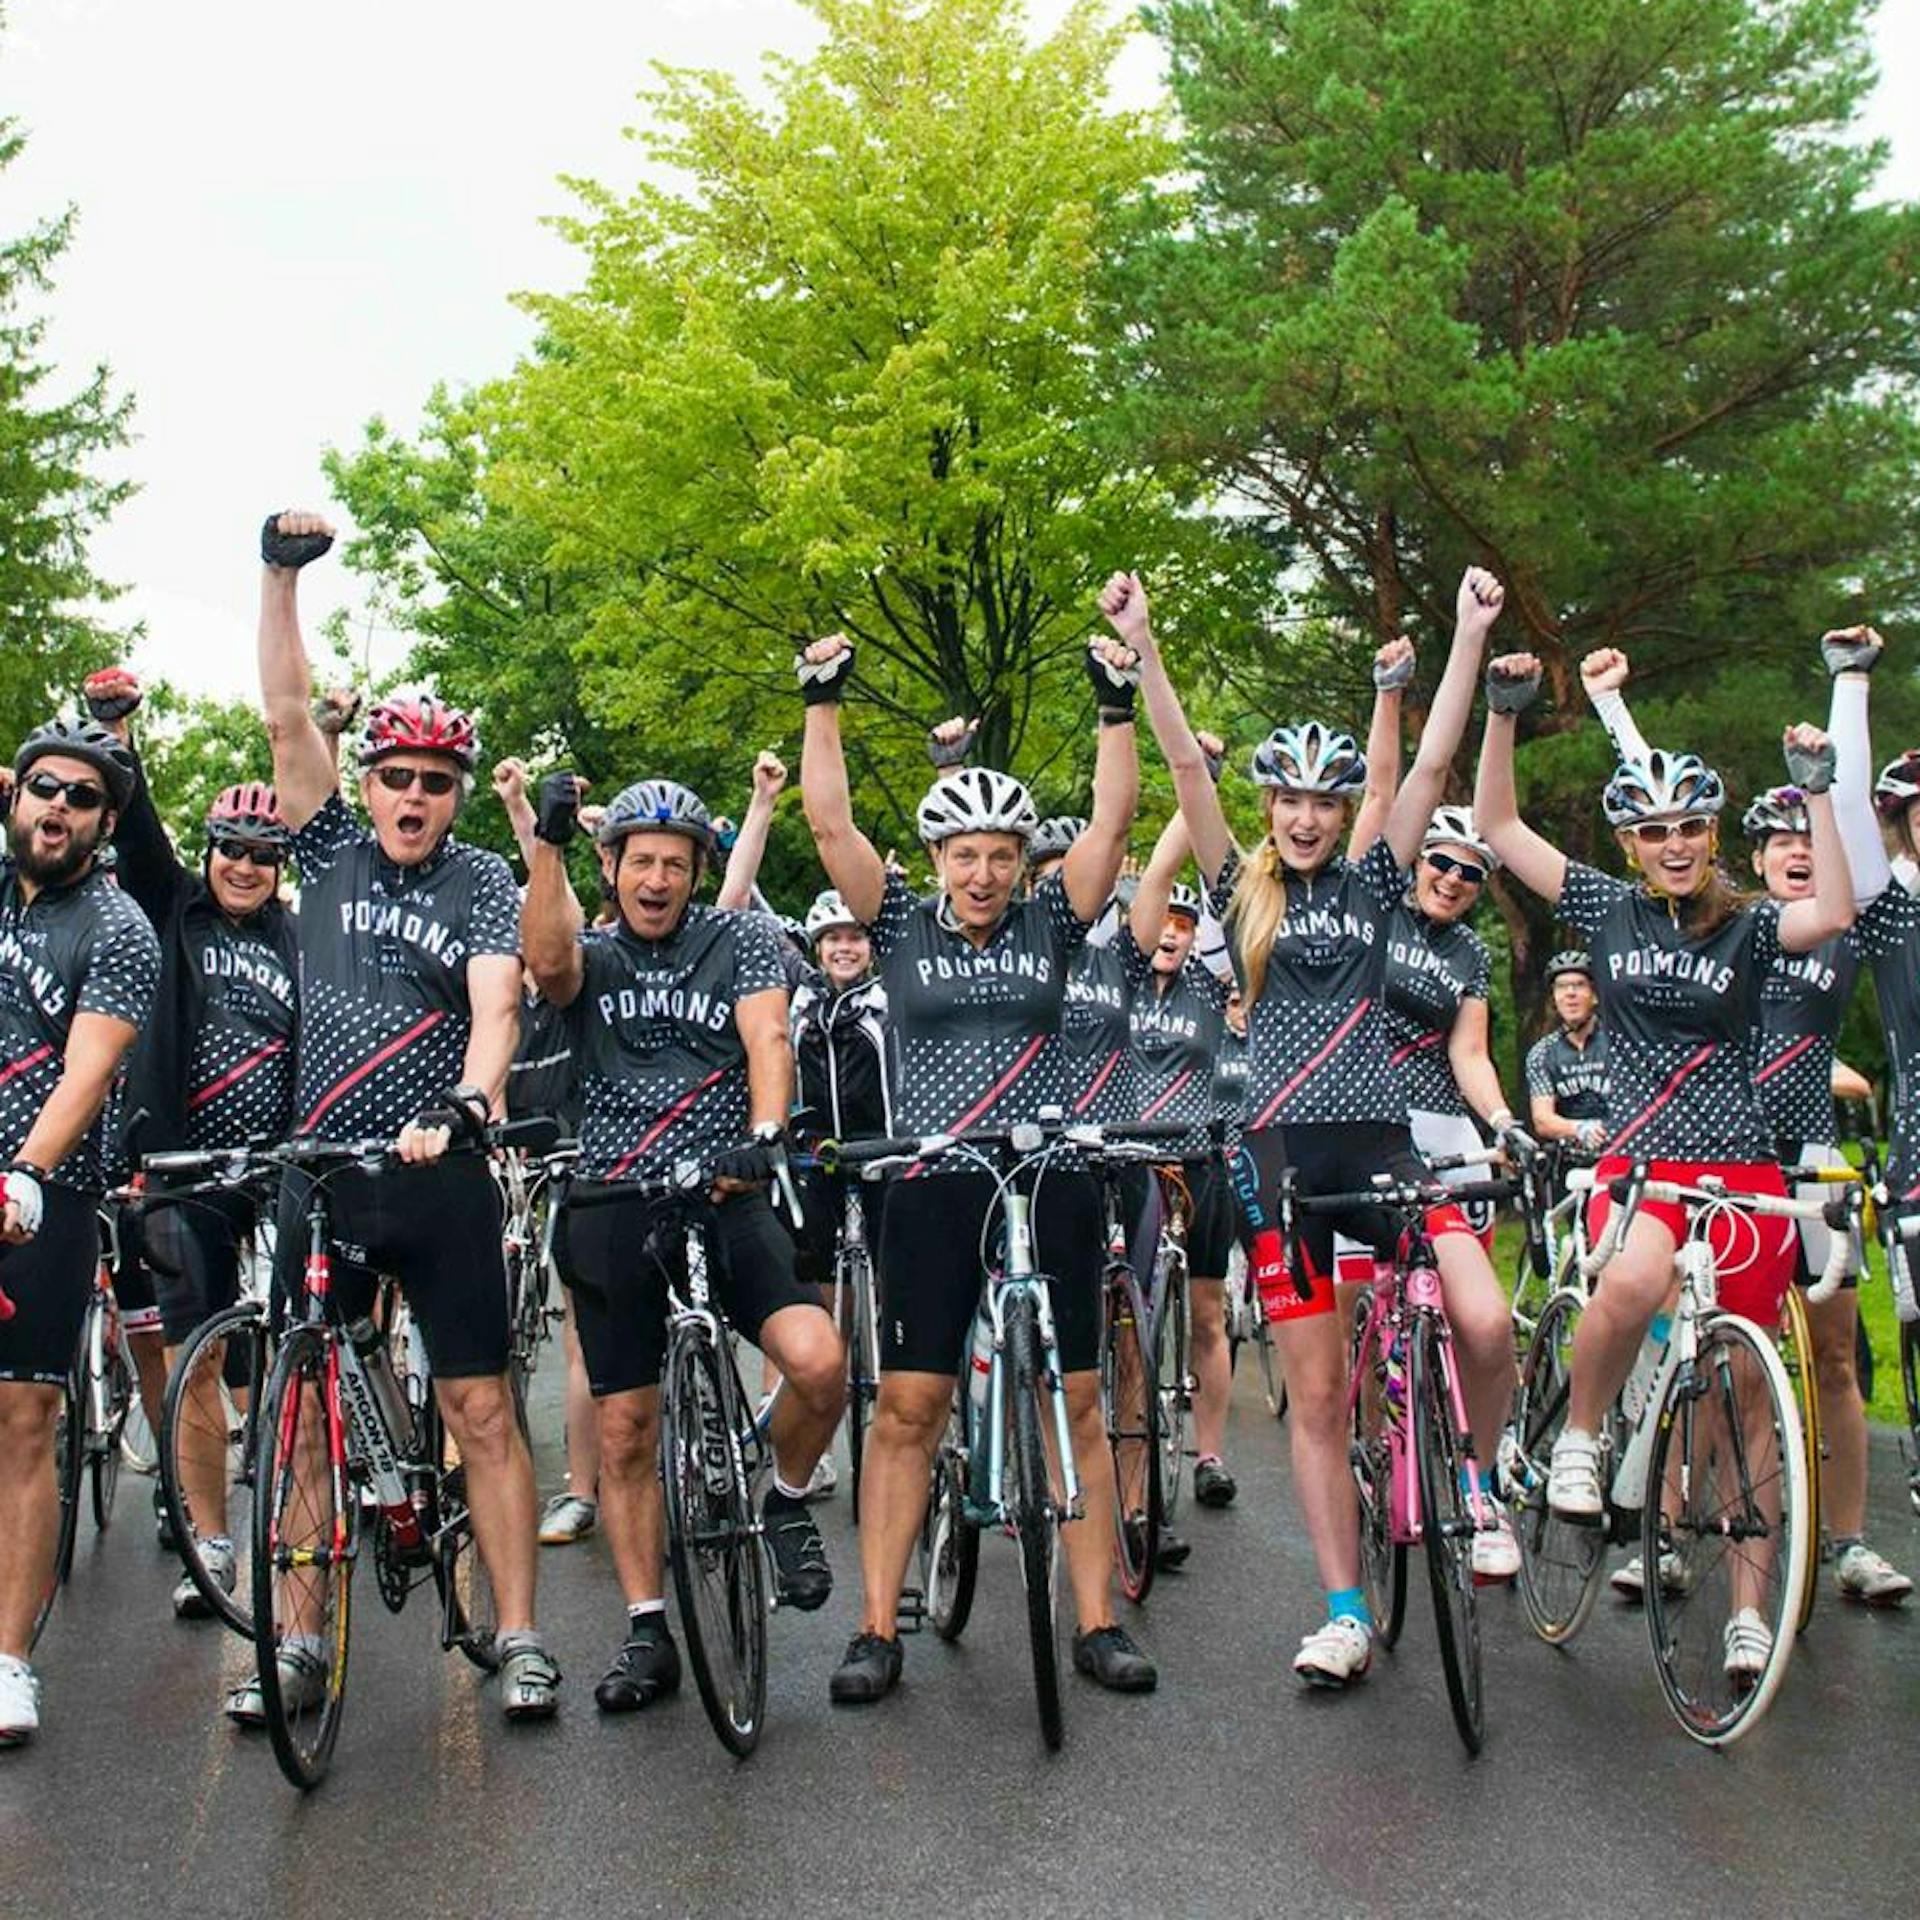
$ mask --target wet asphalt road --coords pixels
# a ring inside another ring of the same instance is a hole
[[[1119,1700],[1069,1678],[1065,1751],[1047,1756],[1036,1732],[1011,1550],[989,1541],[973,1623],[959,1648],[910,1638],[904,1688],[876,1710],[831,1709],[825,1683],[857,1615],[854,1543],[844,1496],[821,1510],[841,1586],[823,1614],[775,1619],[769,1729],[756,1756],[738,1765],[712,1739],[694,1691],[632,1720],[600,1720],[589,1696],[623,1621],[602,1545],[543,1554],[542,1617],[569,1684],[556,1724],[508,1729],[491,1690],[457,1657],[438,1654],[429,1605],[389,1618],[366,1583],[356,1615],[351,1690],[332,1777],[307,1798],[285,1785],[263,1740],[238,1738],[214,1709],[251,1657],[236,1636],[170,1618],[171,1563],[155,1549],[141,1481],[124,1477],[115,1525],[97,1540],[86,1518],[72,1585],[42,1643],[46,1728],[32,1748],[0,1757],[0,1915],[228,1916],[817,1915],[1451,1914],[1594,1915],[1916,1913],[1920,1902],[1920,1618],[1821,1604],[1767,1724],[1725,1755],[1690,1744],[1661,1705],[1640,1617],[1607,1598],[1570,1655],[1535,1642],[1512,1595],[1484,1605],[1489,1701],[1488,1749],[1469,1761],[1450,1727],[1423,1584],[1415,1585],[1402,1644],[1352,1696],[1303,1695],[1286,1663],[1319,1604],[1308,1550],[1293,1518],[1280,1433],[1243,1379],[1231,1438],[1242,1498],[1227,1514],[1194,1514],[1191,1572],[1162,1581],[1133,1627],[1163,1665],[1159,1694]],[[1877,1435],[1873,1537],[1903,1566],[1920,1568],[1920,1526],[1907,1513],[1891,1444]],[[537,1381],[536,1425],[548,1437],[558,1426],[553,1360]],[[557,1450],[540,1449],[542,1489],[559,1483]]]

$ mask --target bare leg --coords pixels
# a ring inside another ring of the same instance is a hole
[[[54,1459],[54,1440],[63,1395],[61,1388],[27,1383],[0,1383],[0,1652],[26,1660],[36,1618],[52,1577],[59,1518],[58,1488]]]
[[[662,1490],[656,1469],[659,1433],[659,1389],[654,1387],[604,1396],[597,1404],[600,1441],[599,1488],[601,1519],[628,1608],[663,1598],[664,1515]]]
[[[955,1385],[953,1376],[893,1371],[882,1376],[864,1458],[860,1544],[864,1593],[861,1631],[892,1638],[897,1630],[899,1599],[909,1561],[917,1543],[929,1495],[931,1465],[947,1422]]]
[[[1346,1420],[1346,1364],[1340,1314],[1329,1312],[1276,1324],[1272,1329],[1277,1351],[1285,1365],[1290,1397],[1290,1447],[1297,1494],[1323,1588],[1332,1593],[1360,1586],[1357,1504],[1349,1465]]]
[[[1196,1449],[1200,1456],[1223,1455],[1227,1413],[1231,1391],[1231,1359],[1226,1331],[1226,1295],[1224,1280],[1194,1277],[1190,1286],[1191,1316],[1191,1366],[1196,1382],[1194,1413]]]
[[[435,1380],[434,1387],[447,1427],[466,1466],[468,1499],[477,1547],[492,1583],[500,1633],[532,1630],[535,1625],[535,1569],[537,1550],[537,1504],[531,1457],[516,1420],[507,1375]]]

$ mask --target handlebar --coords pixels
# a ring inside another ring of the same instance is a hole
[[[237,1185],[256,1173],[274,1169],[358,1165],[372,1172],[396,1163],[395,1142],[390,1138],[336,1141],[297,1137],[283,1141],[255,1143],[229,1148],[167,1151],[143,1156],[141,1166],[147,1173]],[[542,1116],[490,1125],[477,1142],[454,1139],[448,1153],[474,1153],[513,1148],[539,1153],[551,1151],[559,1140],[559,1128],[552,1119]],[[145,1206],[179,1203],[188,1194],[149,1191],[141,1197]]]
[[[716,1178],[720,1155],[709,1161],[682,1159],[674,1161],[667,1172],[610,1182],[580,1183],[570,1165],[565,1171],[567,1207],[586,1210],[609,1205],[645,1202],[657,1205],[667,1200],[694,1201],[704,1199]],[[796,1234],[804,1229],[805,1216],[793,1178],[791,1160],[781,1142],[746,1141],[740,1145],[765,1152],[770,1162],[770,1178],[778,1203]]]
[[[1497,1203],[1511,1198],[1521,1189],[1519,1180],[1509,1177],[1454,1186],[1438,1181],[1395,1181],[1383,1174],[1371,1189],[1351,1192],[1294,1196],[1293,1205],[1301,1211],[1315,1214],[1344,1212],[1372,1206],[1402,1211],[1428,1211],[1444,1205],[1485,1201]]]
[[[957,1150],[991,1153],[1008,1152],[1024,1158],[1056,1144],[1117,1158],[1160,1158],[1147,1149],[1189,1138],[1194,1124],[1178,1122],[1072,1123],[1052,1120],[1018,1124],[1008,1129],[974,1130],[918,1136],[896,1136],[846,1142],[822,1140],[816,1150],[820,1163],[831,1170],[837,1167],[863,1167],[877,1171],[889,1164],[909,1164]]]

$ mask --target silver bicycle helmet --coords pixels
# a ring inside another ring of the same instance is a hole
[[[1028,845],[1029,860],[1037,864],[1064,856],[1089,825],[1087,818],[1076,816],[1052,816],[1040,822],[1033,832]]]
[[[864,926],[848,908],[838,890],[827,889],[818,894],[808,910],[803,929],[806,940],[815,946],[824,933],[835,928],[848,928],[865,932]]]
[[[1802,789],[1788,784],[1765,790],[1752,801],[1742,819],[1743,831],[1760,845],[1774,834],[1809,835],[1810,825],[1805,795]]]
[[[1644,760],[1622,761],[1606,786],[1601,801],[1609,826],[1629,827],[1642,822],[1694,814],[1717,816],[1725,803],[1725,790],[1719,775],[1692,753],[1651,749]]]
[[[987,767],[967,767],[944,775],[929,789],[918,808],[917,827],[922,842],[931,845],[969,833],[1011,833],[1029,842],[1040,822],[1027,786],[1008,774]]]
[[[1183,883],[1175,883],[1170,890],[1166,913],[1184,915],[1197,923],[1201,915],[1201,905],[1199,895],[1195,889]]]
[[[1457,845],[1470,851],[1491,872],[1499,866],[1498,858],[1491,846],[1478,832],[1470,808],[1458,805],[1442,805],[1436,809],[1422,837],[1420,851],[1424,854],[1438,846]]]
[[[1562,975],[1571,973],[1580,975],[1593,982],[1593,965],[1589,954],[1583,950],[1567,949],[1555,953],[1548,962],[1545,973],[1549,987]]]
[[[38,759],[59,755],[80,761],[98,773],[114,810],[123,810],[135,787],[135,761],[129,748],[109,728],[92,720],[69,721],[57,718],[40,725],[22,741],[13,763],[16,780],[22,780]]]
[[[1365,786],[1367,761],[1353,737],[1314,721],[1301,726],[1276,727],[1252,754],[1251,779],[1263,786],[1300,792],[1343,795],[1355,792]]]
[[[713,852],[714,842],[711,814],[702,800],[679,782],[663,779],[650,779],[633,783],[614,796],[594,836],[600,845],[615,845],[634,832],[668,832],[681,834],[693,841],[704,855]]]

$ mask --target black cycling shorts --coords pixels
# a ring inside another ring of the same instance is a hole
[[[347,1319],[372,1313],[379,1275],[396,1278],[422,1336],[432,1374],[445,1379],[499,1377],[508,1370],[509,1338],[501,1197],[487,1164],[477,1157],[460,1153],[426,1166],[397,1168],[372,1174],[353,1167],[329,1176],[333,1296]],[[276,1298],[301,1299],[307,1243],[306,1207],[313,1176],[293,1169],[284,1176],[278,1205],[274,1284]]]
[[[1196,1279],[1223,1280],[1237,1232],[1236,1204],[1223,1161],[1216,1155],[1186,1161],[1185,1174],[1191,1201],[1186,1240],[1188,1272]]]
[[[956,1375],[982,1291],[981,1232],[997,1186],[989,1176],[972,1171],[934,1174],[894,1182],[882,1220],[880,1269],[882,1370]],[[1100,1280],[1105,1258],[1104,1219],[1098,1183],[1090,1173],[1063,1170],[1047,1172],[1040,1182],[1033,1214],[1038,1264],[1051,1280],[1051,1303],[1062,1367],[1067,1374],[1090,1371],[1097,1365]]]
[[[241,1192],[220,1192],[192,1197],[145,1213],[140,1229],[154,1283],[165,1342],[171,1348],[181,1346],[206,1319],[234,1304],[239,1295],[241,1250],[256,1228],[258,1209],[251,1195]]]
[[[816,1165],[802,1168],[796,1177],[804,1225],[795,1237],[797,1271],[803,1282],[829,1288],[834,1282],[834,1258],[839,1239],[847,1188],[853,1176],[832,1174]],[[876,1266],[885,1198],[892,1188],[887,1182],[860,1181],[865,1238],[871,1262]],[[785,1221],[784,1212],[775,1217]]]
[[[111,1273],[114,1295],[126,1330],[131,1334],[148,1334],[161,1330],[161,1314],[157,1302],[157,1275],[146,1259],[141,1219],[137,1211],[125,1206],[113,1207],[116,1222],[112,1242],[117,1254]]]
[[[1432,1175],[1414,1148],[1409,1127],[1394,1123],[1356,1122],[1303,1125],[1250,1130],[1244,1134],[1240,1151],[1251,1159],[1262,1203],[1275,1219],[1281,1170],[1290,1163],[1296,1170],[1296,1193],[1304,1195],[1340,1193],[1364,1189],[1375,1174],[1384,1173],[1398,1180],[1428,1181]],[[1394,1254],[1400,1222],[1388,1209],[1371,1205],[1332,1214],[1298,1214],[1298,1250],[1304,1254],[1308,1276],[1316,1282],[1333,1276],[1335,1231],[1387,1258]]]
[[[100,1260],[97,1196],[47,1181],[43,1186],[43,1215],[40,1230],[29,1242],[0,1251],[0,1285],[16,1307],[13,1316],[0,1324],[0,1382],[58,1385],[67,1380]]]
[[[568,1226],[575,1320],[591,1389],[596,1397],[657,1387],[666,1353],[669,1278],[677,1287],[685,1277],[684,1232],[672,1229],[650,1234],[644,1202],[568,1207]],[[732,1195],[715,1206],[709,1238],[709,1282],[735,1332],[756,1343],[766,1319],[787,1307],[809,1306],[821,1312],[819,1293],[796,1275],[793,1239],[762,1191]]]

